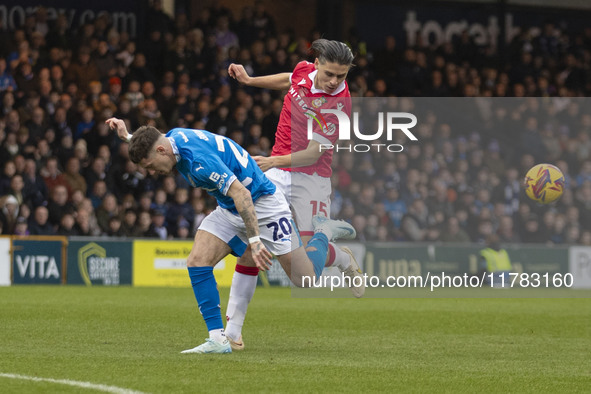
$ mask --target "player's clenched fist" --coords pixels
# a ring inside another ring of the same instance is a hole
[[[228,69],[228,72],[229,76],[235,79],[240,83],[243,84],[248,84],[250,77],[242,65],[231,63]]]
[[[274,167],[273,163],[273,159],[270,157],[257,156],[253,156],[253,157],[260,169],[264,172]]]
[[[116,131],[119,137],[120,138],[125,141],[129,141],[130,137],[129,133],[128,133],[126,125],[124,121],[120,119],[112,117],[112,118],[107,119],[105,122],[111,129]]]

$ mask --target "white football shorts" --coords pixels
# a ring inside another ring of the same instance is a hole
[[[283,195],[277,191],[274,195],[262,195],[254,204],[259,226],[261,240],[267,249],[273,254],[280,256],[291,252],[292,248],[291,236],[293,223],[290,209]],[[199,230],[207,231],[219,238],[230,246],[236,256],[242,256],[248,245],[248,239],[245,226],[241,216],[219,206],[207,216],[199,226]],[[299,237],[294,234],[295,239]],[[296,245],[300,242],[296,240]]]
[[[293,215],[301,236],[311,236],[315,233],[312,224],[312,217],[317,214],[320,214],[330,218],[330,207],[331,183],[330,178],[320,176],[316,174],[310,175],[303,173],[286,171],[274,168],[265,172],[265,174],[285,196],[292,209]]]

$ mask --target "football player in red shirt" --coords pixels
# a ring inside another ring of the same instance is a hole
[[[328,217],[330,209],[332,149],[322,148],[334,145],[339,135],[335,132],[336,116],[320,113],[321,108],[338,109],[349,115],[351,111],[350,93],[345,79],[352,64],[354,57],[348,46],[342,42],[320,39],[310,45],[316,60],[312,63],[305,61],[298,63],[292,73],[282,73],[258,77],[250,77],[242,65],[230,64],[228,74],[243,85],[276,90],[287,90],[276,133],[276,141],[270,157],[254,157],[260,167],[284,194],[291,206],[304,246],[314,233],[313,221],[321,220],[321,216]],[[244,346],[241,333],[247,307],[255,291],[258,271],[245,255],[238,262],[233,279],[226,316],[227,322],[226,333],[234,350],[241,350]],[[337,266],[353,282],[353,278],[363,275],[350,249],[341,248],[330,242],[326,266]],[[361,297],[366,289],[363,284],[357,287],[352,286],[351,290],[356,297]],[[308,139],[308,118],[322,119],[322,122],[313,122],[312,138]]]

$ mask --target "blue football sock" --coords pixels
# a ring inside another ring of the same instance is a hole
[[[219,329],[223,329],[223,325],[220,304],[220,298],[213,272],[213,267],[188,267],[189,274],[195,297],[198,303],[199,309],[207,326],[208,331]]]
[[[318,232],[311,238],[307,245],[306,252],[309,258],[313,263],[315,274],[318,279],[324,268],[328,252],[328,247],[329,243],[328,239],[326,235],[320,232]],[[307,250],[312,248],[316,250]]]

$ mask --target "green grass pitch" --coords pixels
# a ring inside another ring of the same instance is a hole
[[[589,298],[525,299],[467,298],[463,299],[431,298],[366,299],[336,298],[312,299],[292,298],[289,289],[259,288],[249,311],[244,332],[246,350],[227,355],[180,355],[179,351],[199,345],[207,335],[191,289],[14,286],[0,289],[0,373],[87,382],[152,393],[279,392],[477,392],[588,392],[591,388],[591,303]],[[0,393],[54,392],[58,393],[91,392],[95,391],[56,383],[19,380],[0,377]],[[222,307],[227,303],[228,289],[222,289]]]

